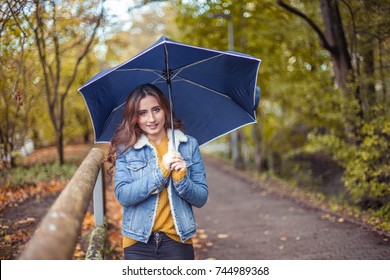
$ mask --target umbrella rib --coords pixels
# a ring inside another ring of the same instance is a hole
[[[202,88],[207,90],[211,92],[219,95],[226,98],[230,99],[232,98],[220,92],[205,86],[192,81],[179,76],[178,78],[179,78],[184,81],[186,82]],[[173,82],[177,81],[176,79],[175,81],[171,81]]]
[[[224,55],[226,54],[222,53],[220,54],[219,54],[209,58],[194,62],[195,63],[188,64],[179,68],[175,69],[175,73],[176,72],[172,77],[172,80],[183,70],[187,68],[191,67],[195,65],[200,64],[205,62],[219,57]]]
[[[128,68],[124,69],[117,69],[113,71],[144,71],[155,72],[159,72],[164,73],[164,71],[154,69],[142,68]]]
[[[155,74],[161,78],[166,79],[163,74],[165,72],[153,69],[134,68],[130,69],[118,69],[113,71],[123,72],[132,71],[150,72],[151,72]]]

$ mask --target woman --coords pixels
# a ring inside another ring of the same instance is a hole
[[[180,130],[182,123],[174,119],[174,126],[175,148],[172,139],[169,103],[160,90],[155,85],[147,84],[137,88],[130,93],[126,104],[123,121],[116,131],[112,139],[107,161],[112,163],[111,169],[115,166],[114,180],[115,184],[115,194],[119,202],[124,207],[122,222],[123,245],[125,259],[194,259],[194,251],[191,238],[196,232],[196,226],[192,206],[201,207],[207,202],[208,190],[204,165],[197,142],[193,137],[186,135]]]

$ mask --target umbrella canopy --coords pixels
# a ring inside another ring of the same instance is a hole
[[[256,58],[245,54],[234,52],[225,52],[192,46],[161,37],[158,41],[141,53],[121,65],[102,71],[84,84],[79,90],[87,105],[93,125],[95,137],[95,142],[109,142],[123,118],[124,107],[128,94],[135,88],[146,83],[155,84],[171,100],[176,117],[183,121],[186,134],[194,136],[201,145],[247,124],[256,122],[256,115],[255,110],[259,101],[259,91],[256,84],[260,60]]]

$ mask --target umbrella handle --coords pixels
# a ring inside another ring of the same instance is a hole
[[[171,128],[171,132],[173,147],[174,151],[176,151],[175,139],[174,128],[173,110],[173,105],[171,93],[171,84],[169,79],[168,85],[169,101],[170,106],[170,110]]]
[[[170,107],[170,111],[171,127],[172,138],[173,148],[175,152],[176,150],[175,140],[174,133],[174,129],[173,110],[173,106],[172,97],[171,90],[172,92],[171,76],[171,72],[169,68],[168,61],[168,52],[166,44],[164,44],[165,55],[165,59],[166,73],[167,77],[166,81],[168,85],[168,94]]]

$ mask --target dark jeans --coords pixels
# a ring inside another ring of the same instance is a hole
[[[163,233],[161,232],[154,232],[151,236],[147,243],[139,242],[131,246],[124,248],[124,256],[125,260],[194,260],[194,250],[192,244],[186,244],[175,241]]]

